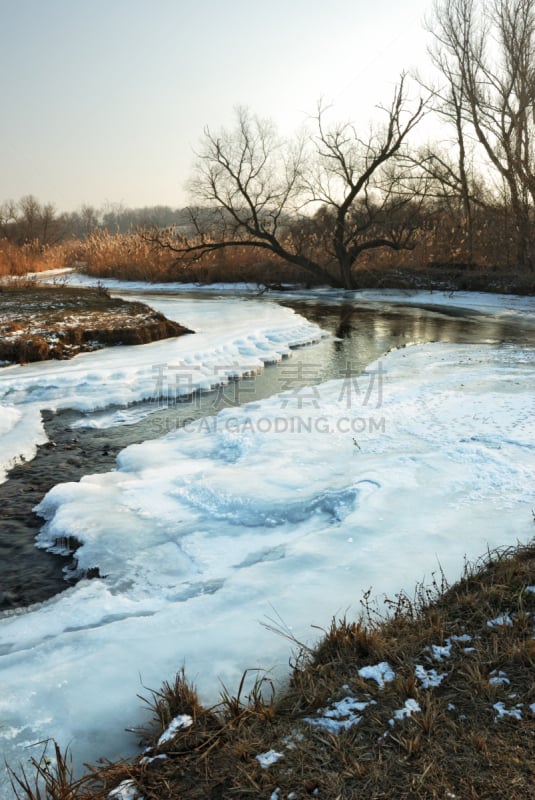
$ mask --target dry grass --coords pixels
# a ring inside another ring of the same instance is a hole
[[[152,282],[176,281],[199,284],[245,282],[276,288],[285,284],[316,285],[317,281],[307,272],[284,262],[272,254],[246,247],[221,250],[208,254],[198,261],[184,261],[177,263],[173,253],[150,244],[139,233],[114,235],[99,230],[77,247],[75,257],[85,273],[97,278],[116,278],[124,280],[144,280]],[[477,267],[461,243],[458,247],[449,246],[443,241],[445,234],[438,235],[427,233],[420,236],[414,250],[397,252],[386,249],[365,252],[354,270],[355,288],[388,288],[466,290],[535,294],[535,273],[520,272],[507,265],[505,255],[502,260],[504,268],[496,268],[481,251]]]
[[[111,277],[124,280],[169,281],[168,275],[171,260],[167,252],[154,250],[138,233],[126,234],[111,234],[106,230],[96,230],[82,242],[78,244],[76,254],[78,262],[84,265],[83,269],[88,274],[94,277],[103,278]]]
[[[0,239],[0,279],[10,277],[19,277],[31,272],[41,272],[46,270],[63,268],[71,262],[71,249],[68,245],[41,246],[37,243],[18,246],[5,239]]]
[[[300,283],[307,280],[307,274],[282,262],[274,256],[261,250],[251,252],[250,248],[235,248],[231,251],[220,251],[207,255],[200,261],[183,261],[177,264],[175,254],[148,242],[141,233],[121,234],[111,234],[106,231],[96,231],[76,249],[76,259],[84,265],[84,272],[96,278],[112,277],[123,280],[144,280],[154,282],[178,281],[205,284],[217,282],[250,282],[264,284],[287,282]]]
[[[535,590],[535,544],[490,554],[480,564],[467,567],[462,580],[448,588],[441,579],[428,589],[419,588],[413,598],[402,594],[387,603],[387,617],[364,596],[361,620],[335,620],[314,649],[298,647],[289,686],[276,697],[269,681],[259,676],[247,694],[245,674],[235,696],[225,690],[220,707],[204,709],[183,671],[147,700],[153,711],[153,724],[142,735],[150,750],[137,761],[94,768],[80,783],[64,786],[65,757],[57,752],[54,785],[39,795],[27,776],[12,778],[19,800],[100,800],[122,781],[129,781],[135,796],[151,800],[272,797],[299,800],[315,796],[332,800],[346,798],[435,800],[449,798],[480,800],[525,800],[535,797]],[[318,709],[333,708],[333,703],[350,696],[368,704],[359,711],[360,721],[336,733],[309,721],[324,716]],[[382,686],[358,673],[362,667],[387,661],[396,676]],[[170,740],[158,743],[162,732],[177,715],[188,714],[192,724],[177,731]],[[282,756],[264,769],[256,757],[272,749]],[[443,676],[438,685],[425,687],[424,677],[434,670]],[[394,714],[408,702],[415,711],[398,720]],[[51,775],[34,762],[33,767],[44,783]],[[520,719],[510,714],[521,710]]]
[[[289,284],[312,286],[318,282],[307,272],[284,262],[263,250],[240,247],[208,253],[203,259],[177,262],[174,254],[147,241],[140,232],[111,234],[106,230],[96,230],[83,241],[72,241],[49,247],[40,247],[35,243],[19,247],[0,239],[0,278],[20,278],[30,272],[71,267],[83,271],[97,279],[112,278],[130,281],[166,282],[175,281],[200,284],[245,282],[275,288]],[[535,272],[518,271],[510,263],[510,252],[492,241],[487,229],[480,231],[470,250],[467,246],[465,233],[449,226],[440,226],[433,230],[419,232],[414,250],[397,252],[387,249],[364,252],[354,270],[355,288],[385,288],[467,290],[531,294],[535,293]],[[323,254],[316,252],[313,256],[321,263]]]

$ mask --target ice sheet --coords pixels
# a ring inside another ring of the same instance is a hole
[[[78,356],[71,361],[47,362],[0,368],[0,482],[5,479],[5,473],[17,460],[33,458],[37,445],[46,441],[41,421],[41,409],[69,408],[90,411],[117,406],[123,409],[111,412],[100,424],[122,424],[125,407],[146,400],[170,400],[200,388],[205,390],[239,376],[261,370],[266,363],[276,362],[289,355],[291,348],[315,341],[324,335],[319,328],[291,310],[270,302],[232,298],[197,300],[186,299],[173,302],[160,298],[155,305],[170,316],[193,330],[195,334],[139,346],[120,346]]]
[[[196,422],[159,440],[131,446],[120,454],[117,471],[54,487],[39,506],[48,523],[40,536],[40,545],[61,548],[66,537],[74,535],[83,543],[78,553],[81,568],[99,567],[102,579],[81,581],[62,595],[34,609],[0,619],[0,748],[12,763],[29,758],[28,744],[52,735],[81,761],[124,754],[135,749],[135,738],[122,731],[146,719],[136,695],[173,677],[183,664],[206,702],[216,701],[222,682],[233,691],[246,668],[262,667],[284,677],[291,646],[260,623],[275,619],[308,644],[317,639],[316,624],[327,629],[333,615],[358,615],[361,592],[372,586],[379,595],[408,589],[440,566],[451,581],[461,573],[465,555],[475,559],[489,548],[529,540],[533,532],[535,352],[528,348],[433,344],[394,351],[368,368],[365,386],[348,380],[325,382],[308,399],[295,390]]]

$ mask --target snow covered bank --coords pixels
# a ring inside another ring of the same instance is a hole
[[[483,292],[380,289],[344,290],[323,287],[311,289],[303,289],[299,287],[288,287],[289,291],[268,290],[267,296],[274,299],[315,300],[328,303],[353,302],[362,305],[388,304],[461,309],[487,314],[495,314],[505,317],[522,317],[525,321],[535,324],[535,298],[528,296],[509,295]],[[222,283],[202,285],[191,283],[166,283],[126,282],[113,279],[105,279],[98,282],[111,291],[124,292],[138,292],[182,294],[192,293],[225,295],[234,294],[249,296],[257,294],[260,290],[257,284],[239,283]],[[68,282],[77,285],[94,286],[97,282],[96,278],[73,272],[68,278]]]
[[[477,557],[489,547],[529,540],[533,532],[535,432],[532,427],[535,350],[508,347],[435,344],[401,349],[370,366],[365,376],[326,383],[305,391],[291,391],[239,409],[229,409],[156,441],[130,446],[120,456],[117,471],[54,487],[39,507],[47,522],[39,544],[60,547],[71,534],[81,541],[80,566],[100,568],[101,580],[84,581],[38,608],[0,619],[1,747],[10,762],[25,760],[29,744],[52,735],[63,745],[70,743],[79,761],[129,752],[136,740],[121,731],[145,719],[135,700],[143,685],[155,688],[172,676],[183,663],[206,703],[216,699],[220,680],[233,690],[245,668],[264,667],[285,674],[289,644],[260,625],[267,618],[282,620],[300,640],[312,642],[318,637],[311,624],[327,627],[333,614],[357,614],[362,590],[392,593],[411,586],[440,565],[451,580],[459,576],[465,555]]]
[[[45,362],[24,366],[6,367],[0,370],[0,481],[5,480],[5,472],[18,460],[32,458],[37,445],[46,441],[40,418],[41,409],[72,408],[87,412],[112,406],[124,406],[146,400],[172,399],[200,388],[205,390],[239,376],[263,369],[265,363],[276,362],[289,355],[291,348],[316,341],[323,335],[319,328],[293,312],[274,303],[235,298],[196,300],[186,298],[181,301],[156,303],[158,311],[165,308],[170,318],[196,331],[195,335],[165,340],[142,346],[121,346],[79,356],[71,361]]]

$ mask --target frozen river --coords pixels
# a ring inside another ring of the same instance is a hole
[[[221,682],[234,689],[244,669],[258,666],[284,677],[289,656],[288,643],[261,625],[274,618],[302,641],[315,641],[313,625],[328,626],[333,614],[358,614],[360,595],[372,585],[378,595],[408,588],[441,566],[450,580],[459,576],[465,555],[475,559],[488,548],[528,540],[532,535],[535,436],[533,430],[535,308],[532,301],[479,295],[467,298],[330,296],[327,303],[303,295],[296,311],[261,299],[159,296],[148,302],[199,333],[182,339],[85,355],[72,361],[3,369],[0,373],[2,463],[6,469],[20,454],[29,459],[46,437],[40,411],[69,409],[69,425],[110,432],[127,423],[139,441],[120,452],[116,469],[53,487],[38,508],[46,523],[39,536],[39,546],[59,550],[76,538],[79,574],[99,572],[40,605],[0,617],[0,746],[12,764],[36,755],[31,745],[49,736],[71,746],[76,759],[88,761],[132,753],[137,741],[123,729],[141,724],[145,715],[135,695],[172,677],[183,664],[207,702],[216,701]]]

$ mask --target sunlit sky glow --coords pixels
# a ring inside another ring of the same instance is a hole
[[[409,4],[385,0],[275,0],[265,3],[243,0],[0,0],[0,74],[2,105],[2,146],[0,150],[1,202],[32,194],[62,210],[73,210],[83,204],[121,203],[131,207],[160,204],[179,206],[186,202],[185,184],[191,172],[194,154],[205,124],[214,129],[231,124],[234,107],[245,104],[261,116],[274,119],[282,133],[290,134],[313,112],[321,96],[336,107],[339,117],[366,125],[378,103],[388,104],[401,71],[422,68],[428,63],[423,17],[431,11],[432,0],[413,0]]]

